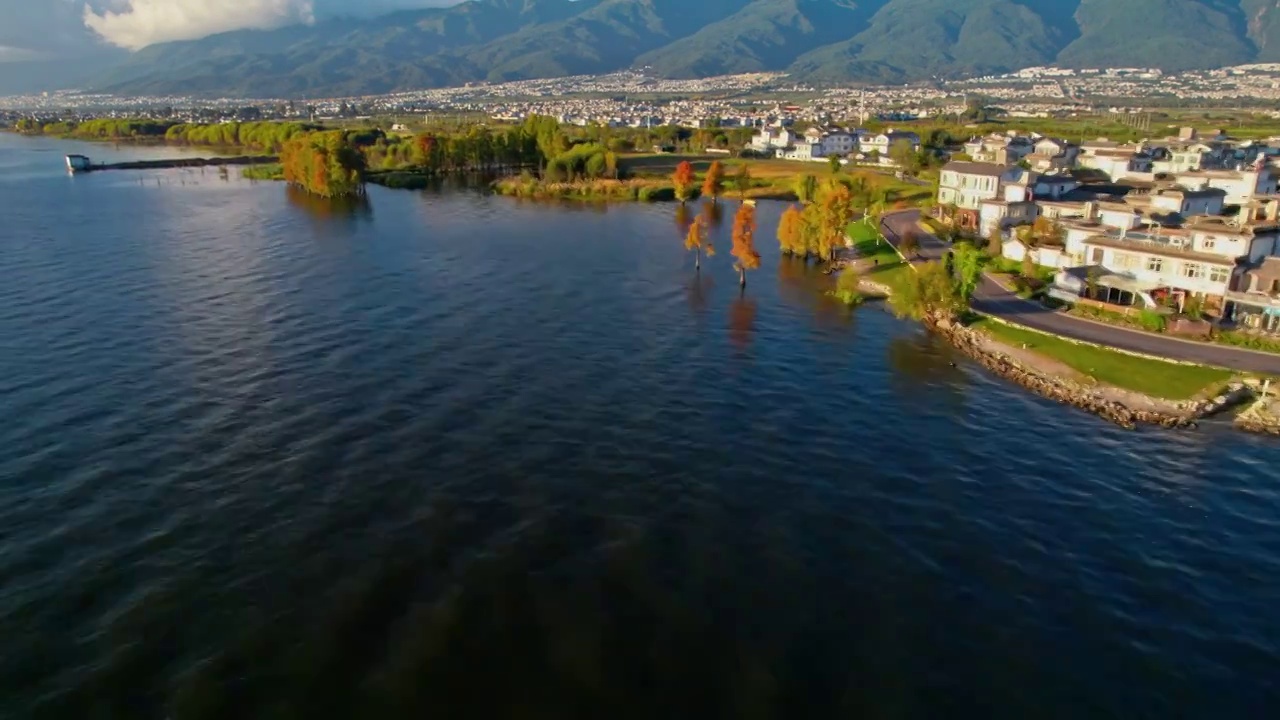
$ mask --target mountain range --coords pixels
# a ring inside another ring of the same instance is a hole
[[[257,97],[340,96],[457,85],[472,81],[499,81],[599,73],[646,66],[657,76],[683,78],[756,71],[786,71],[815,82],[895,82],[999,73],[1042,64],[1072,67],[1156,67],[1171,71],[1259,62],[1280,62],[1280,0],[469,0],[453,7],[398,12],[371,19],[342,18],[263,31],[236,31],[194,40],[154,45],[133,53],[87,83],[95,89],[124,94],[183,94]]]

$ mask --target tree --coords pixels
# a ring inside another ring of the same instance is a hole
[[[716,201],[722,192],[724,171],[720,161],[713,161],[707,171],[701,191],[702,195],[708,197],[712,198],[713,202]]]
[[[1032,255],[1032,248],[1027,248],[1024,254],[1021,267],[1021,274],[1024,278],[1029,280],[1036,277],[1036,267]]]
[[[918,154],[910,141],[903,139],[893,143],[889,150],[890,157],[903,172],[909,175],[915,175],[920,170],[920,159]]]
[[[914,229],[907,229],[902,235],[899,240],[898,247],[900,253],[909,261],[917,256],[919,249],[919,242],[916,233]]]
[[[741,199],[746,200],[746,192],[750,189],[751,183],[751,176],[749,167],[746,163],[742,163],[739,167],[735,180],[735,184],[739,193]]]
[[[735,268],[739,271],[740,287],[745,289],[746,283],[746,271],[757,269],[760,264],[760,256],[754,247],[754,233],[757,228],[754,203],[744,202],[739,208],[735,215],[732,233],[733,244],[731,254],[736,259]]]
[[[835,155],[831,155],[828,159],[828,165],[831,173],[834,175],[840,172],[842,165],[839,156]]]
[[[818,253],[826,260],[833,261],[837,249],[845,244],[847,229],[853,217],[852,195],[843,184],[834,184],[823,192],[820,199],[821,219]]]
[[[981,278],[984,261],[981,251],[969,243],[960,243],[955,246],[952,252],[952,269],[961,302],[968,304]]]
[[[1065,237],[1065,231],[1056,220],[1040,215],[1032,224],[1030,233],[1036,244],[1041,245],[1061,246]]]
[[[907,273],[904,279],[890,297],[889,304],[895,315],[919,320],[930,319],[952,319],[962,306],[960,296],[950,275],[943,264],[939,262],[929,262],[916,266],[916,272]]]
[[[835,290],[830,292],[831,295],[846,305],[852,306],[860,303],[865,299],[860,290],[861,278],[855,267],[851,265],[840,271]]]
[[[296,137],[285,144],[281,152],[281,165],[286,181],[311,193],[325,197],[336,197],[363,194],[363,174],[365,167],[365,159],[343,130],[316,133]]]
[[[695,173],[692,164],[688,161],[682,161],[677,166],[672,177],[676,198],[682,203],[688,200],[691,195],[695,179]]]
[[[811,254],[819,254],[822,241],[823,227],[823,215],[821,206],[817,204],[811,204],[804,207],[801,216],[800,239],[797,249],[802,251],[802,257],[807,257]]]
[[[777,233],[780,248],[783,254],[800,256],[802,257],[808,255],[808,249],[806,245],[803,226],[804,222],[803,214],[797,206],[791,205],[782,213],[779,223]]]
[[[807,204],[812,203],[816,196],[818,187],[818,181],[816,177],[812,175],[805,175],[796,182],[795,188],[798,200],[803,204]]]
[[[703,251],[709,258],[714,256],[714,247],[708,235],[706,221],[702,216],[697,216],[690,225],[685,240],[685,248],[695,252],[695,269],[700,272],[700,261]]]
[[[1000,230],[997,228],[992,230],[988,238],[987,245],[987,254],[992,258],[998,258],[1002,256],[1003,250],[1003,238]]]

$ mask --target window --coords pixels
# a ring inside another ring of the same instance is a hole
[[[1226,283],[1230,275],[1230,271],[1226,268],[1222,267],[1212,267],[1210,270],[1209,278],[1212,282],[1219,283]]]
[[[1116,252],[1114,255],[1114,264],[1117,269],[1126,270],[1136,269],[1139,265],[1139,256],[1128,253]]]
[[[1205,239],[1202,246],[1206,250],[1210,250],[1214,249],[1216,245],[1216,241],[1213,239]]]
[[[1146,265],[1146,270],[1153,272],[1162,272],[1164,263],[1163,258],[1157,257],[1148,257]]]
[[[1182,263],[1182,276],[1191,279],[1202,279],[1205,275],[1205,269],[1204,265],[1197,263],[1188,263]]]

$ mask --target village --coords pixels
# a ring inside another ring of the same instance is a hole
[[[1280,155],[1280,139],[1236,141],[1221,129],[1203,135],[1188,126],[1173,137],[1128,143],[1099,139],[1080,142],[1016,131],[974,137],[953,152],[938,173],[932,214],[944,235],[976,238],[992,249],[998,244],[1002,258],[1052,272],[1053,281],[1042,293],[1057,302],[1089,305],[1124,316],[1141,311],[1179,317],[1167,327],[1170,332],[1205,333],[1209,323],[1280,335],[1280,208],[1275,161]],[[920,151],[921,138],[914,132],[889,128],[881,132],[812,127],[800,133],[779,125],[760,130],[745,148],[751,153],[791,160],[830,161],[895,168],[899,157]]]
[[[1280,200],[1273,160],[1280,151],[1275,142],[1235,141],[1221,130],[1202,137],[1194,128],[1183,128],[1176,137],[1126,144],[1100,139],[1079,144],[1049,137],[1012,134],[977,137],[964,145],[966,159],[954,159],[942,167],[937,190],[938,215],[959,231],[1000,240],[1003,258],[1020,262],[1029,257],[1036,266],[1055,271],[1047,296],[1066,303],[1096,303],[1126,315],[1140,308],[1157,314],[1184,314],[1169,330],[1203,334],[1209,321],[1267,333],[1280,333]]]

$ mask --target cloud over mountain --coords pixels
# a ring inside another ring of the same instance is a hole
[[[228,31],[247,29],[270,29],[292,24],[310,24],[318,18],[339,15],[369,15],[401,9],[451,5],[459,0],[107,0],[92,0],[83,7],[83,20],[86,27],[111,44],[134,50],[157,43],[196,39]]]

